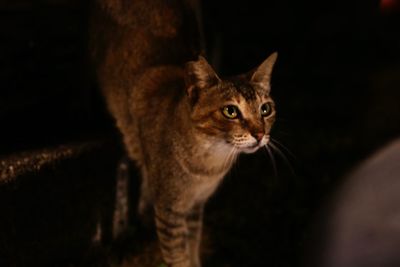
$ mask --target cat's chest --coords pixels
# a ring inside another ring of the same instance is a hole
[[[204,174],[193,177],[195,179],[194,194],[196,199],[202,200],[206,200],[211,195],[212,195],[224,177],[231,167],[236,157],[236,156],[233,152],[232,148],[224,146],[217,144],[210,145],[206,144],[205,148],[202,153],[198,153],[196,161],[202,164],[200,164],[204,169]]]
[[[215,191],[218,186],[222,180],[224,176],[225,175],[214,175],[216,176],[212,176],[204,177],[199,180],[197,180],[192,189],[192,194],[197,201],[204,201],[208,199]]]

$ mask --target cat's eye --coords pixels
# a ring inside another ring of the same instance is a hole
[[[225,106],[222,110],[223,115],[228,118],[230,119],[234,119],[238,117],[239,113],[239,111],[237,107],[233,105],[227,105],[229,106]]]
[[[261,115],[264,117],[271,115],[272,111],[272,107],[270,103],[264,103],[261,107]]]

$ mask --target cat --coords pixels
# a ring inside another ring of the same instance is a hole
[[[99,83],[109,110],[122,134],[125,147],[129,156],[141,170],[142,181],[139,208],[142,212],[148,204],[153,206],[158,238],[163,258],[169,267],[201,267],[199,251],[204,203],[213,193],[240,153],[251,153],[268,144],[276,113],[274,102],[270,95],[270,82],[272,70],[277,58],[277,53],[273,53],[258,67],[248,73],[225,79],[221,79],[202,55],[201,40],[196,19],[197,1],[168,0],[97,0],[91,27],[91,52]]]

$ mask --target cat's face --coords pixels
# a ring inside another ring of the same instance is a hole
[[[270,86],[269,84],[272,67],[276,59],[276,54],[273,54],[258,68],[253,72],[247,75],[243,75],[224,80],[219,79],[204,59],[200,58],[199,61],[193,62],[189,69],[195,77],[191,76],[191,82],[195,81],[195,85],[188,91],[192,101],[192,112],[191,117],[195,125],[196,129],[235,148],[240,152],[251,153],[255,151],[269,142],[271,128],[275,119],[275,106],[270,94]]]

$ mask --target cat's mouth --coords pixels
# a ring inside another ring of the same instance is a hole
[[[264,136],[260,141],[256,141],[253,143],[249,145],[243,146],[239,146],[239,150],[240,150],[245,153],[253,153],[257,151],[260,148],[268,144],[270,137],[269,139],[269,134],[268,136]]]

